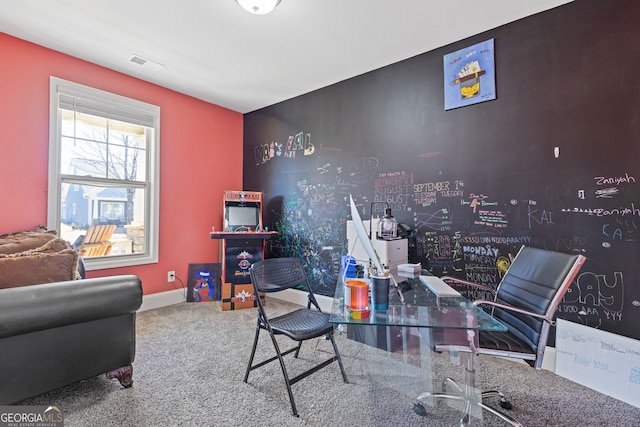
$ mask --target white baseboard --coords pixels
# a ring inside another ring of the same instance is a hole
[[[143,296],[143,301],[141,306],[138,311],[144,311],[163,307],[183,302],[185,301],[185,295],[186,289],[182,288],[163,292],[151,294]]]
[[[169,291],[142,296],[142,305],[138,311],[152,310],[155,308],[159,308],[185,301],[185,295],[186,289],[173,289]],[[294,289],[290,289],[269,296],[269,298],[277,299],[304,306],[307,306],[307,294]],[[316,299],[322,310],[327,311],[331,311],[331,305],[334,299],[323,295],[316,295]]]
[[[185,295],[186,289],[182,288],[143,296],[143,301],[141,307],[138,311],[145,311],[183,302],[185,301]],[[296,290],[287,290],[268,296],[277,299],[304,306],[307,304],[307,294]],[[327,296],[317,295],[316,298],[323,311],[331,311],[332,298]]]
[[[545,350],[542,367],[542,369],[548,370],[555,373],[556,359],[556,351],[555,347],[546,346]]]
[[[283,291],[276,294],[269,294],[269,297],[272,298],[281,300],[303,306],[307,306],[307,293],[292,289],[287,290]],[[316,299],[322,311],[330,312],[332,307],[333,299],[334,298],[326,296],[320,295],[316,295]]]

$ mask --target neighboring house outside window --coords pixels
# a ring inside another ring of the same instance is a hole
[[[50,77],[50,129],[48,227],[59,231],[61,237],[73,244],[85,258],[87,270],[153,263],[158,261],[159,130],[160,112],[159,107],[56,78]]]

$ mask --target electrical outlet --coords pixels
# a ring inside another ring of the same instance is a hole
[[[169,271],[167,274],[167,281],[170,282],[175,282],[176,278],[175,273],[175,271]]]

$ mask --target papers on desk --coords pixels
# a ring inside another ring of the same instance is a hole
[[[424,284],[438,297],[459,297],[462,295],[450,286],[445,282],[439,278],[435,276],[428,276],[420,275],[420,281]]]
[[[402,264],[398,265],[397,270],[397,275],[401,277],[408,278],[417,279],[420,275],[422,271],[421,264],[419,263],[417,264]]]
[[[402,264],[398,265],[397,270],[399,274],[416,275],[420,275],[418,274],[422,271],[421,263],[413,264],[406,263],[408,264]]]

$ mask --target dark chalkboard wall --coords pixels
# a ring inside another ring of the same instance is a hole
[[[583,254],[589,259],[559,308],[559,317],[640,339],[639,227],[640,223],[640,78],[640,25],[640,1],[581,0],[269,107],[244,115],[244,189],[265,192],[264,223],[281,234],[273,244],[274,255],[300,256],[305,262],[311,279],[320,293],[332,295],[342,255],[346,253],[347,196],[352,193],[364,218],[381,213],[387,202],[396,218],[414,228],[416,237],[410,241],[410,262],[420,262],[436,275],[448,274],[495,286],[521,244]],[[445,112],[443,94],[443,55],[494,38],[497,99]]]

